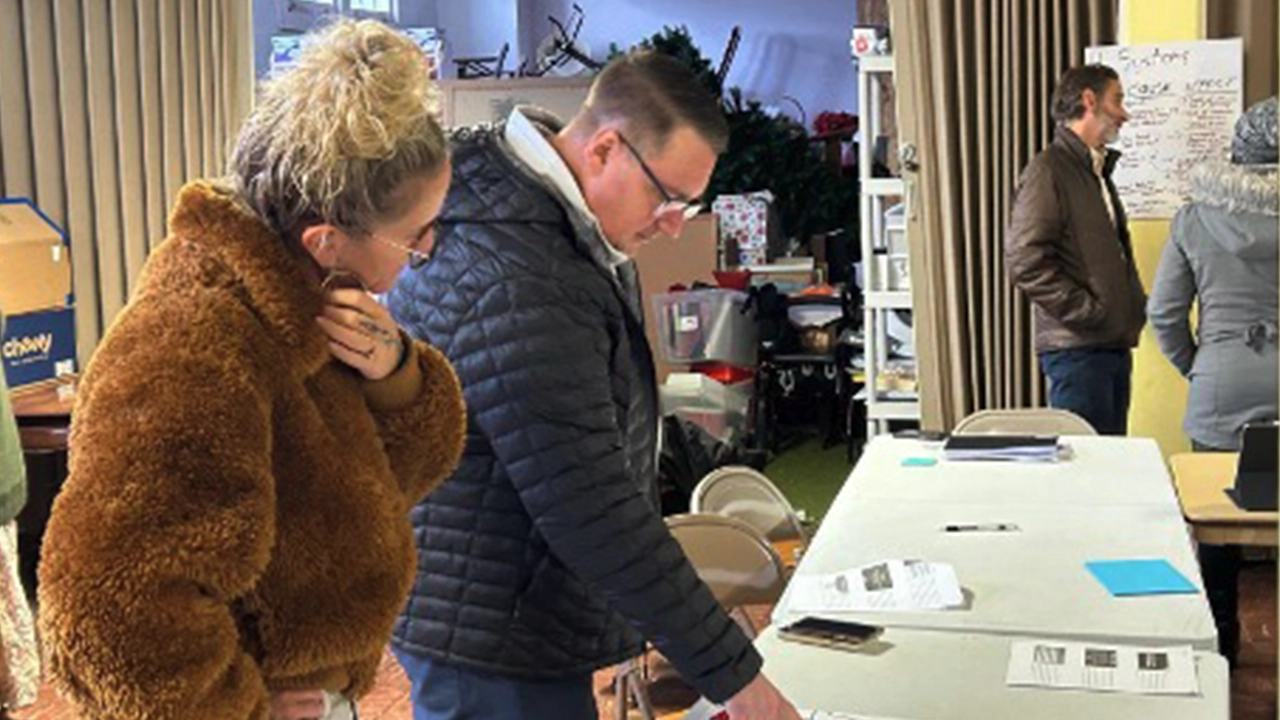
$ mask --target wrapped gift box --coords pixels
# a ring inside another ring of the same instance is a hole
[[[722,240],[731,251],[725,256],[740,266],[762,265],[768,262],[771,235],[776,235],[778,231],[776,218],[771,217],[772,192],[758,191],[750,193],[735,195],[721,195],[713,201],[712,209],[718,220]]]

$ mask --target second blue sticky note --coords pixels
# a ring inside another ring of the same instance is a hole
[[[1196,593],[1198,589],[1182,574],[1164,559],[1135,559],[1128,560],[1093,561],[1085,563],[1086,569],[1114,596],[1125,596],[1163,594]]]

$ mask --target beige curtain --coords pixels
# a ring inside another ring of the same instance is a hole
[[[923,428],[947,430],[969,413],[979,409],[1042,405],[1044,388],[1033,350],[1030,308],[1026,300],[1011,287],[1003,267],[1002,242],[1015,182],[1022,167],[1051,140],[1050,98],[1056,80],[1070,65],[1081,63],[1085,46],[1115,42],[1117,11],[1115,0],[892,0],[890,7],[897,89],[899,142],[904,152],[914,152],[916,166],[904,163],[909,208],[908,227],[912,264],[914,317]]]
[[[0,0],[0,196],[30,198],[68,233],[71,238],[79,357],[86,362],[102,333],[125,303],[149,250],[164,237],[167,212],[177,190],[187,179],[221,174],[238,123],[253,99],[252,8],[243,0]]]
[[[1245,106],[1278,93],[1277,54],[1280,49],[1278,41],[1278,24],[1280,16],[1277,0],[1213,0],[1204,2],[1206,37],[1212,39],[1241,37],[1243,41],[1245,56]]]

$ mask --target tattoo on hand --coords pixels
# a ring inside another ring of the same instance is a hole
[[[362,328],[369,333],[380,337],[384,337],[388,335],[388,331],[381,327],[371,320],[366,319],[362,319],[359,323]]]

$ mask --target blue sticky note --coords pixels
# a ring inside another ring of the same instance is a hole
[[[1183,575],[1165,560],[1156,559],[1096,561],[1085,563],[1086,569],[1114,596],[1125,596],[1159,594],[1174,594],[1195,593],[1199,590]]]
[[[928,457],[909,457],[902,460],[901,465],[905,467],[931,467],[937,464],[936,458]]]

